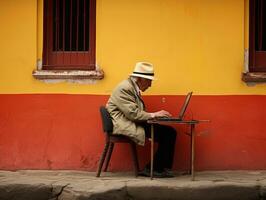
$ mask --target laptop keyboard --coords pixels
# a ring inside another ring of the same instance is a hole
[[[178,118],[164,117],[157,117],[159,118],[155,118],[155,120],[160,121],[182,121],[182,119]]]

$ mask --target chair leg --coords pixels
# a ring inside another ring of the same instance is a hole
[[[101,172],[102,167],[106,156],[107,150],[108,152],[109,144],[111,143],[107,142],[105,145],[103,153],[102,153],[98,169],[96,177],[99,177]]]
[[[106,172],[108,168],[109,162],[110,161],[114,146],[114,144],[112,141],[111,144],[107,154],[107,158],[104,170],[104,172]]]
[[[135,176],[137,177],[138,176],[139,168],[138,159],[137,155],[136,144],[133,142],[129,144],[131,144],[132,155],[135,169]]]

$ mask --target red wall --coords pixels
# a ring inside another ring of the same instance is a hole
[[[100,105],[104,105],[109,97],[105,95],[31,95],[0,95],[0,169],[10,170],[21,169],[71,169],[95,171],[104,145],[104,136],[102,132],[100,117],[98,109]],[[201,119],[210,119],[211,123],[198,124],[196,142],[196,157],[195,164],[196,170],[256,169],[266,169],[266,161],[265,157],[266,147],[266,133],[265,129],[266,119],[266,96],[235,96],[193,96],[187,112],[187,118]],[[189,164],[189,138],[184,134],[189,128],[183,125],[176,126],[179,133],[176,143],[174,170],[185,170]],[[145,100],[148,110],[165,109],[177,114],[185,96],[145,96]],[[129,148],[126,144],[120,144],[115,147],[109,168],[114,171],[124,171],[133,169]],[[139,158],[142,168],[149,158],[149,143],[144,147],[138,147]]]

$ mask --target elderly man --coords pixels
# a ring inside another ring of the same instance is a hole
[[[143,100],[142,100],[140,91],[143,92],[149,88],[152,84],[152,80],[154,80],[154,75],[153,64],[146,62],[138,62],[133,72],[128,79],[121,82],[114,90],[107,103],[107,109],[111,115],[114,127],[113,128],[113,134],[124,134],[129,137],[135,142],[140,145],[144,145],[145,141],[145,137],[150,137],[151,127],[147,122],[147,120],[159,117],[170,117],[171,115],[168,111],[162,110],[155,112],[149,112],[145,111],[145,106]],[[154,157],[154,177],[173,177],[173,174],[170,169],[172,168],[175,147],[176,133],[175,129],[169,126],[156,124],[154,127],[154,139],[159,145]],[[146,165],[143,171],[138,174],[145,176],[150,176],[150,163]]]

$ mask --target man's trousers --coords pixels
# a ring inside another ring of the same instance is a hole
[[[154,156],[154,170],[158,172],[162,172],[165,169],[170,169],[172,168],[174,156],[176,139],[176,131],[173,127],[164,125],[156,124],[154,124],[154,141],[158,143],[158,147],[156,152]],[[149,138],[151,137],[151,125],[149,124],[145,124],[144,126],[145,132],[145,136]],[[150,166],[150,162],[146,167],[147,168],[151,167]]]

